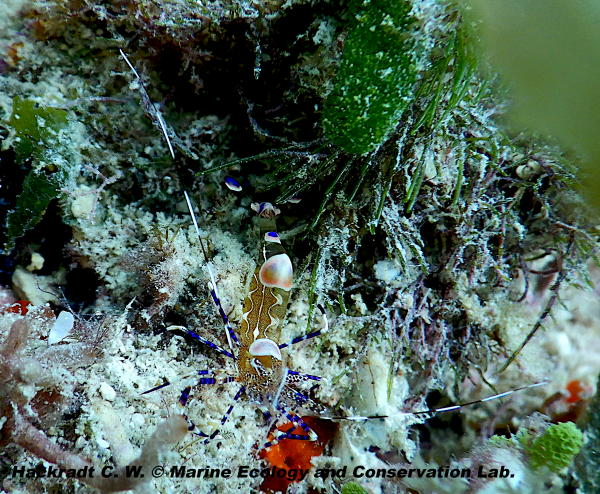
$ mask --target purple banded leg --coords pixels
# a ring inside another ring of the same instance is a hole
[[[323,412],[325,408],[321,405],[319,403],[315,402],[303,393],[291,388],[287,388],[282,394],[285,398],[285,402],[289,403],[294,402],[300,406],[307,408],[317,413]]]
[[[295,344],[321,335],[322,331],[320,330],[315,332],[307,334],[303,336],[295,338],[290,341],[286,343],[278,345],[281,350],[282,349]]]
[[[322,314],[324,318],[324,327],[317,331],[307,334],[303,336],[297,337],[286,343],[278,345],[281,350],[282,349],[287,347],[309,339],[319,336],[328,331],[329,327],[328,322],[325,311],[321,304],[318,304],[318,307]]]
[[[234,341],[239,347],[240,343],[236,336],[234,331],[229,322],[228,318],[223,309],[219,298],[215,288],[211,285],[210,290],[211,295],[225,326],[226,330],[233,341]],[[211,277],[212,279],[212,272]]]
[[[238,400],[245,392],[245,388],[243,385],[238,391],[234,397],[233,402],[229,407],[227,411],[224,415],[221,420],[221,426],[223,426],[227,420],[235,405]],[[215,438],[219,434],[219,429],[216,429],[204,442],[204,444],[207,444]]]
[[[274,437],[273,440],[267,442],[262,448],[268,450],[273,446],[280,442],[281,440],[286,439],[310,441],[313,442],[318,440],[317,434],[297,415],[289,413],[279,406],[278,410],[290,421],[291,425],[286,431],[281,431],[275,428],[273,432]],[[299,427],[307,434],[293,434],[292,431]]]
[[[188,430],[194,434],[206,438],[203,444],[207,444],[215,438],[219,433],[221,429],[217,429],[209,435],[208,435],[203,432],[191,421],[182,412],[182,414],[189,424]],[[233,399],[234,403],[231,404],[221,420],[221,426],[223,426],[228,419],[230,414],[239,398],[245,393],[245,387],[242,386],[238,391]],[[183,411],[189,397],[189,393],[192,387],[187,387],[183,392],[178,404],[180,411]],[[229,383],[236,379],[234,378],[227,378]]]
[[[269,409],[265,406],[260,404],[256,404],[256,405],[261,412],[267,424],[271,424],[270,423],[273,417]]]
[[[214,302],[217,307],[226,328],[226,332],[230,349],[233,351],[233,347],[231,340],[235,341],[239,346],[240,344],[231,326],[219,300],[217,288],[210,262],[200,233],[198,225],[189,196],[186,190],[184,188],[184,194],[190,214],[203,254],[211,281],[209,288]]]
[[[207,385],[227,383],[233,382],[237,379],[234,377],[228,377],[220,379],[212,378],[203,378],[199,379],[195,385]],[[187,404],[192,386],[187,386],[183,391],[178,402],[178,406],[183,414],[183,410]]]
[[[309,380],[320,381],[324,379],[319,376],[302,373],[303,372],[293,371],[288,369],[288,377],[287,382],[293,383],[296,382]]]
[[[308,397],[301,393],[296,391],[294,391],[294,395],[293,397],[294,401],[300,405],[302,405],[310,401]]]
[[[210,348],[214,349],[218,352],[230,358],[236,359],[233,354],[216,344],[211,342],[183,326],[170,326],[167,330],[181,330],[185,332],[190,336],[199,341]]]

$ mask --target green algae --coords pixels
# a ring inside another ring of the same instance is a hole
[[[371,2],[354,1],[349,3],[350,30],[344,44],[344,49],[337,76],[335,87],[324,103],[323,126],[325,134],[348,153],[362,155],[374,150],[396,126],[408,100],[416,79],[415,56],[412,51],[413,45],[409,33],[411,22],[409,2],[376,0]]]
[[[32,160],[36,165],[56,169],[52,164],[52,158],[56,153],[57,148],[62,148],[60,141],[60,133],[69,125],[66,110],[39,106],[36,102],[16,96],[13,99],[13,112],[7,124],[15,130],[15,136],[12,142],[12,147],[15,152],[17,162]],[[64,170],[54,175],[46,175],[43,171],[33,170],[27,176],[23,184],[23,189],[17,200],[15,209],[7,215],[7,241],[4,247],[6,254],[15,246],[15,240],[39,223],[51,200],[57,197],[60,193],[59,176],[65,176]]]
[[[521,435],[520,442],[529,455],[529,463],[533,469],[538,469],[543,466],[547,466],[552,472],[557,472],[569,466],[581,449],[583,442],[583,434],[573,422],[564,422],[551,425],[539,436],[532,440],[527,434]]]
[[[345,484],[344,484],[342,488],[342,494],[368,494],[368,492],[361,486],[355,482],[349,482]]]
[[[18,162],[31,158],[42,160],[47,159],[49,152],[58,145],[59,134],[68,124],[67,113],[61,109],[45,107],[41,107],[34,101],[15,96],[13,100],[13,113],[8,123],[16,132],[16,137],[13,142],[12,146],[16,153]]]
[[[4,247],[5,253],[7,253],[14,247],[16,239],[22,236],[29,230],[38,224],[49,205],[51,200],[55,199],[61,192],[58,180],[54,177],[33,171],[28,174],[23,184],[23,191],[18,197],[15,209],[8,214],[7,220],[8,224],[7,229],[8,240]]]

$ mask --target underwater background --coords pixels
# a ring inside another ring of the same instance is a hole
[[[597,390],[600,367],[600,279],[594,172],[596,103],[583,68],[557,66],[547,75],[543,56],[517,57],[523,64],[507,68],[495,33],[514,18],[487,11],[484,2],[465,5],[437,0],[369,1],[10,0],[0,5],[0,246],[0,489],[7,493],[161,492],[416,493],[599,493]],[[236,376],[236,363],[176,327],[186,327],[201,337],[227,349],[223,322],[212,301],[206,249],[224,312],[237,330],[250,277],[264,257],[251,203],[268,201],[278,206],[277,230],[294,266],[294,284],[279,344],[326,327],[316,304],[324,306],[329,326],[321,335],[282,350],[285,368],[324,378],[302,384],[307,403],[285,402],[286,409],[303,417],[319,438],[316,442],[286,440],[262,453],[270,429],[257,405],[235,395],[240,385],[222,382],[197,386],[199,371],[208,370],[219,378]],[[221,433],[210,443],[190,433],[176,406],[185,386],[193,386],[184,414],[202,431]],[[421,412],[468,403],[521,388],[507,396],[438,414]],[[546,90],[554,75],[573,82],[565,93]],[[582,27],[581,42],[588,62],[598,55]],[[198,238],[182,191],[190,193],[202,240]],[[48,476],[51,466],[74,470],[74,475]],[[235,194],[224,184],[232,176],[243,189]],[[145,476],[127,475],[129,465],[142,465]],[[562,45],[559,37],[539,35],[549,46]],[[548,26],[529,24],[531,40]],[[534,53],[534,48],[509,44],[513,52]],[[308,470],[302,481],[290,471]],[[504,31],[513,44],[520,33]],[[220,420],[234,403],[226,424]]]

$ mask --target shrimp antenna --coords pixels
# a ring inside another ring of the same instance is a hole
[[[152,101],[143,83],[139,74],[122,49],[119,52],[135,76],[137,80],[142,100],[143,107],[154,123],[161,131],[166,142],[174,162],[178,177],[181,184],[196,234],[197,234],[210,278],[209,289],[214,302],[217,307],[225,326],[228,343],[231,350],[233,351],[233,346],[232,339],[239,343],[220,302],[218,291],[211,262],[208,256],[199,228],[197,221],[189,195],[183,184],[179,164],[176,158],[174,150],[166,124],[159,110]]]
[[[165,139],[172,157],[175,161],[175,154],[169,135],[166,124],[160,112],[151,99],[146,89],[140,76],[122,49],[119,49],[121,55],[137,79],[142,100],[143,107],[150,116],[154,124],[159,127]]]
[[[501,393],[495,394],[485,398],[447,407],[411,412],[404,412],[397,414],[383,415],[361,416],[341,417],[343,416],[331,417],[325,417],[328,419],[334,421],[343,420],[356,421],[377,419],[392,418],[426,415],[430,415],[432,417],[440,413],[448,412],[458,410],[464,407],[490,401],[504,397],[520,391],[549,384],[549,380],[540,382],[524,386]]]

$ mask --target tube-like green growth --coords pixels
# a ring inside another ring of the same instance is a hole
[[[367,494],[367,492],[363,487],[358,484],[354,482],[347,482],[342,488],[342,494]]]
[[[409,3],[399,0],[354,0],[349,3],[351,20],[351,28],[346,39],[335,86],[325,102],[323,114],[324,133],[348,153],[363,155],[375,149],[396,126],[414,85],[416,72],[412,44],[406,30],[412,22]]]
[[[529,463],[533,469],[537,469],[544,465],[549,467],[553,472],[558,472],[569,465],[573,459],[580,451],[582,444],[582,433],[573,422],[568,422],[550,425],[539,438],[538,437],[525,447],[529,454]]]

